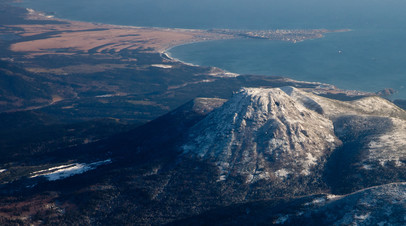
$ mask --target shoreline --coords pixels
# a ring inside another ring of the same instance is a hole
[[[45,13],[28,8],[23,8],[27,10],[27,16],[31,16],[36,18],[26,18],[29,20],[33,20],[37,19],[57,21],[65,22],[71,25],[92,25],[96,28],[104,29],[140,31],[147,31],[168,32],[178,34],[186,34],[190,37],[183,39],[173,40],[159,45],[155,47],[153,52],[160,54],[161,58],[166,58],[172,61],[181,63],[182,64],[195,67],[206,67],[201,65],[197,65],[192,63],[186,62],[172,56],[170,50],[179,46],[211,41],[221,40],[242,39],[246,38],[236,35],[213,33],[207,30],[176,28],[145,27],[125,25],[106,24],[102,23],[91,22],[70,20],[47,15]],[[275,30],[275,31],[290,32],[304,31],[308,32],[317,31],[322,32],[319,36],[312,38],[305,38],[301,41],[323,38],[325,34],[341,32],[346,32],[353,31],[350,29],[338,29],[334,30],[320,29],[314,29],[312,30]],[[212,75],[219,76],[219,70],[223,71],[220,76],[231,77],[239,76],[241,74],[229,72],[225,70],[211,66],[206,66],[212,68],[217,71]],[[288,77],[280,76],[288,80],[304,83],[314,84],[316,83],[324,87],[331,86],[327,84],[319,82],[311,82],[294,80]],[[373,93],[363,91],[351,90],[347,90],[353,93],[364,93],[370,95]],[[115,47],[121,43],[114,43]],[[281,41],[285,41],[287,40],[279,39]],[[267,31],[270,32],[275,32],[273,31]],[[20,6],[16,6],[21,8]]]
[[[94,22],[80,21],[61,18],[52,15],[48,15],[41,11],[37,11],[30,8],[24,8],[17,6],[18,7],[26,10],[26,19],[29,20],[56,21],[66,23],[68,28],[64,29],[59,27],[53,29],[49,27],[48,31],[57,31],[65,33],[71,32],[70,28],[73,27],[72,31],[86,31],[99,29],[120,31],[122,34],[118,37],[129,36],[136,36],[145,35],[144,39],[128,39],[121,42],[129,42],[133,41],[132,46],[140,47],[148,51],[152,48],[154,52],[162,54],[177,46],[202,42],[217,40],[235,39],[240,38],[232,35],[214,33],[201,29],[168,28],[156,27],[144,27],[128,25],[119,25]],[[116,41],[113,40],[114,37],[109,37],[112,42],[108,44],[116,47],[120,45],[127,45],[120,42],[120,40]],[[28,49],[26,50],[22,49],[16,51],[25,52],[35,52]],[[18,27],[23,29],[31,25],[19,25]],[[47,30],[45,26],[37,25],[37,27],[41,27],[42,30]],[[47,48],[49,49],[59,49],[64,47],[55,46],[54,48]],[[47,47],[43,47],[37,52],[45,51]],[[174,58],[172,59],[186,64],[188,63]],[[147,46],[145,47],[141,44],[135,44],[138,42],[142,42]],[[81,29],[81,27],[88,28],[86,29]],[[37,31],[38,35],[42,33]],[[123,31],[128,31],[128,34],[127,34]],[[169,55],[168,58],[172,58]]]
[[[209,36],[195,37],[192,39],[181,41],[178,43],[169,43],[156,50],[158,53],[162,54],[166,53],[171,58],[183,63],[193,65],[193,64],[185,62],[179,59],[170,56],[169,51],[173,48],[180,46],[197,43],[221,40],[244,39],[252,39],[275,40],[294,43],[324,38],[325,34],[334,33],[349,32],[353,29],[334,29],[332,30],[320,28],[316,29],[284,29],[262,30],[250,30],[228,29],[194,29],[184,28],[152,27],[129,25],[124,25],[85,21],[76,20],[72,19],[60,18],[55,15],[48,15],[44,12],[30,8],[23,8],[26,9],[29,16],[33,16],[35,18],[26,18],[30,20],[36,19],[57,21],[66,22],[72,24],[91,24],[98,27],[102,27],[116,29],[153,30],[166,32],[166,31],[178,33],[199,33],[200,35],[205,34]],[[314,37],[300,37],[299,40],[289,38],[284,36],[280,37],[266,38],[254,36],[247,36],[246,33],[261,33],[265,32],[270,33],[285,33],[289,35],[294,34],[300,34],[305,33],[309,34],[314,33]],[[22,6],[16,6],[22,8]]]
[[[171,55],[170,50],[177,47],[182,46],[198,43],[208,42],[215,41],[219,41],[217,40],[200,40],[202,41],[198,41],[186,42],[184,43],[171,46],[168,47],[159,52],[161,56],[163,55],[168,58],[175,61],[191,66],[198,67],[203,65],[199,65],[187,62],[184,61],[174,57]],[[233,39],[228,39],[231,40]],[[237,39],[236,37],[235,39]]]

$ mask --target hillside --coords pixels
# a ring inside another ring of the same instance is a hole
[[[42,216],[50,222],[68,222],[72,220],[82,222],[125,224],[163,224],[183,219],[209,221],[223,215],[212,212],[224,208],[224,213],[237,217],[246,216],[240,211],[245,206],[259,205],[258,209],[271,209],[267,216],[276,221],[282,215],[296,216],[294,211],[314,211],[306,203],[318,203],[317,199],[344,195],[374,186],[405,181],[405,151],[399,143],[405,139],[403,131],[405,112],[385,99],[377,97],[368,97],[350,101],[340,101],[323,97],[291,87],[276,88],[245,88],[236,93],[227,101],[220,99],[198,98],[165,115],[138,128],[75,150],[84,153],[97,153],[101,157],[90,162],[79,162],[69,165],[65,164],[55,165],[53,169],[42,168],[43,176],[33,169],[30,175],[39,175],[25,180],[23,192],[29,194],[44,195],[44,191],[53,195],[50,202],[68,212],[55,212],[56,215]],[[74,167],[79,170],[70,177],[60,176],[56,172]],[[309,213],[311,223],[313,214],[327,214],[328,210],[320,209],[321,212]],[[55,175],[59,180],[46,181],[46,175]],[[326,218],[326,222],[339,221],[339,213],[335,219]],[[292,217],[290,222],[305,219]],[[2,187],[19,186],[15,183]],[[66,184],[76,184],[72,188]],[[387,139],[396,135],[395,139]]]

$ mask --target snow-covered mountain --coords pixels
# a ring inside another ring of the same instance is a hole
[[[212,161],[219,167],[221,174],[219,180],[225,180],[229,174],[240,174],[246,177],[246,183],[252,183],[262,179],[275,179],[284,180],[294,177],[310,175],[314,168],[324,162],[326,156],[341,143],[334,134],[333,122],[323,115],[311,109],[305,107],[305,105],[295,100],[282,89],[257,89],[243,89],[230,100],[193,127],[190,131],[189,141],[182,147],[185,154]]]
[[[197,98],[170,112],[140,127],[107,140],[83,148],[82,152],[105,153],[112,162],[102,167],[55,181],[43,181],[40,177],[26,178],[22,186],[35,184],[34,188],[63,187],[67,183],[75,183],[82,188],[65,194],[65,199],[60,199],[54,204],[63,203],[70,207],[85,205],[72,197],[98,191],[96,198],[86,196],[85,212],[80,217],[93,220],[96,224],[116,223],[127,224],[212,224],[216,222],[220,224],[303,224],[307,225],[381,223],[389,216],[394,219],[388,223],[399,223],[406,212],[404,201],[405,185],[400,182],[406,182],[406,112],[385,99],[378,97],[365,97],[350,101],[344,101],[320,96],[310,90],[304,90],[291,87],[276,88],[243,88],[228,100],[213,98]],[[3,191],[14,185],[3,185]],[[82,185],[84,181],[89,181],[87,185]]]
[[[222,106],[214,111],[190,129],[188,137],[182,147],[184,155],[213,163],[219,170],[219,181],[227,180],[230,175],[239,175],[244,177],[246,183],[254,183],[260,180],[282,181],[299,180],[308,177],[319,180],[323,177],[327,182],[333,180],[334,186],[344,186],[336,184],[349,177],[353,179],[360,173],[365,176],[379,174],[378,180],[370,181],[361,181],[364,185],[354,186],[358,189],[370,185],[380,184],[386,181],[387,174],[395,168],[401,172],[405,171],[404,164],[406,160],[406,112],[385,99],[378,97],[368,97],[352,101],[341,101],[323,97],[291,87],[269,89],[261,88],[245,88],[238,92],[227,102]],[[349,192],[354,190],[341,188],[337,190]]]

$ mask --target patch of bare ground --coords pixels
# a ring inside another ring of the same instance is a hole
[[[105,25],[81,22],[73,22],[71,21],[66,24],[62,24],[44,25],[40,24],[28,25],[9,25],[19,31],[15,34],[26,37],[50,34],[44,38],[18,42],[11,46],[11,50],[17,52],[27,52],[34,55],[53,54],[65,54],[71,51],[78,51],[87,53],[92,50],[97,53],[108,51],[119,52],[125,49],[136,50],[162,51],[168,47],[185,43],[197,41],[221,39],[231,38],[234,36],[228,35],[215,34],[200,30],[172,29],[148,28],[143,28],[124,26]],[[69,51],[57,51],[63,49]]]
[[[13,197],[4,198],[0,203],[0,218],[6,219],[6,221],[29,221],[35,224],[42,224],[41,216],[46,216],[51,218],[61,216],[65,211],[63,206],[58,206],[53,200],[59,196],[55,193],[48,193],[50,194],[37,195],[30,198],[19,200],[19,198]]]
[[[82,64],[78,65],[74,65],[56,68],[34,67],[32,67],[26,68],[27,71],[35,73],[46,73],[58,75],[67,75],[71,73],[76,74],[74,73],[88,74],[106,71],[106,70],[117,69],[121,69],[126,68],[127,64],[98,64],[94,65],[88,64]]]

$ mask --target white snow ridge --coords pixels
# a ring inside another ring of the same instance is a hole
[[[63,179],[74,175],[83,173],[90,170],[96,169],[98,166],[108,164],[112,162],[109,158],[108,160],[96,162],[88,164],[82,163],[76,163],[54,167],[48,169],[37,171],[30,174],[34,174],[29,178],[33,178],[37,177],[42,176],[46,177],[47,180],[52,181]]]

